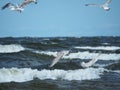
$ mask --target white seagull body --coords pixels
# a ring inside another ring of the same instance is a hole
[[[69,53],[69,51],[62,51],[57,53],[57,57],[54,59],[53,60],[50,66],[48,67],[53,67],[63,56]]]
[[[98,57],[100,54],[88,62],[87,63],[83,62],[81,64],[82,67],[85,68],[92,66],[94,63],[98,61]]]
[[[21,8],[17,5],[15,7],[15,5],[11,3],[9,3],[5,4],[2,8],[2,10],[3,10],[7,8],[10,8],[10,10],[15,11],[16,11],[20,12],[24,10],[25,9]]]
[[[110,7],[108,6],[111,2],[113,0],[107,0],[104,4],[100,5],[96,4],[85,4],[85,6],[94,6],[102,8],[107,11],[111,10],[110,9]]]

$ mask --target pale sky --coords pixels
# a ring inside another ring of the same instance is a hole
[[[104,11],[103,9],[96,7],[89,7],[85,6],[85,4],[90,3],[94,3],[101,4],[105,2],[107,0],[38,0],[38,4],[36,4],[32,3],[28,5],[22,13],[19,13],[15,11],[11,11],[8,9],[2,11],[1,9],[0,12],[0,37],[10,37],[8,36],[17,37],[23,37],[27,36],[36,37],[54,37],[59,36],[57,37],[68,36],[73,36],[77,37],[86,36],[120,36],[120,0],[112,0],[112,1],[109,6],[112,9],[109,11]],[[11,2],[15,4],[19,4],[24,0],[0,0],[0,7],[9,2]]]

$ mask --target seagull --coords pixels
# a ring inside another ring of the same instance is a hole
[[[85,6],[94,6],[102,8],[107,11],[111,10],[110,9],[110,7],[108,6],[111,2],[113,0],[107,0],[104,4],[100,5],[96,4],[85,4]]]
[[[100,54],[97,55],[97,56],[88,62],[87,63],[83,62],[82,61],[81,65],[83,68],[87,68],[91,66],[96,62],[98,61],[98,57]]]
[[[20,8],[17,4],[16,6],[13,4],[9,2],[10,3],[5,4],[2,8],[2,10],[7,9],[5,8],[10,8],[10,10],[15,11],[21,12],[25,9]]]
[[[57,57],[53,59],[53,60],[50,66],[48,67],[53,67],[63,56],[68,54],[70,52],[68,51],[62,50],[64,51],[61,51],[57,53]]]
[[[24,0],[23,3],[18,7],[23,8],[27,5],[33,2],[36,4],[37,4],[37,0]]]
[[[21,11],[23,11],[25,6],[28,4],[32,3],[33,1],[36,5],[37,4],[37,0],[24,0],[22,4],[20,5],[16,5],[16,6],[13,4],[9,2],[10,3],[5,4],[2,8],[2,10],[7,9],[5,8],[10,8],[10,10],[15,11],[23,12]]]

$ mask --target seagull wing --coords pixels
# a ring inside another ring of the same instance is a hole
[[[89,67],[93,65],[94,63],[98,61],[98,57],[100,54],[88,62],[84,64],[85,67]]]
[[[58,56],[54,59],[53,60],[50,66],[51,67],[52,67],[63,57],[64,53],[65,52],[58,52],[57,55]]]
[[[12,3],[8,3],[6,4],[2,7],[2,11],[3,10],[9,7],[14,6]]]
[[[107,4],[111,3],[112,0],[108,0],[104,3]]]
[[[23,8],[28,4],[34,1],[30,0],[24,0],[24,1],[20,6],[20,8]]]
[[[100,7],[100,5],[96,4],[85,4],[85,6],[93,6]]]
[[[88,67],[92,66],[98,59],[97,57],[95,58],[94,58],[90,61],[84,64],[86,65],[84,66]]]

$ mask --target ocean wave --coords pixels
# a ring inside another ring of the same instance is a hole
[[[104,46],[94,47],[86,46],[82,46],[80,47],[75,47],[73,48],[80,49],[84,49],[97,50],[119,50],[120,48],[120,47],[114,46]]]
[[[63,58],[66,59],[92,59],[97,56],[98,56],[99,53],[91,53],[87,51],[83,51],[85,52],[81,52],[71,53],[67,56],[64,55]],[[98,58],[98,59],[103,60],[120,60],[120,54],[111,53],[107,54],[101,53],[99,57]],[[58,52],[56,51],[57,52],[47,51],[35,51],[35,53],[42,54],[50,55],[51,57],[51,55],[55,57],[56,57]]]
[[[57,69],[53,70],[48,70],[44,69],[40,71],[36,70],[38,69],[24,68],[19,69],[17,68],[3,68],[1,69],[0,70],[0,83],[7,82],[13,82],[11,81],[18,82],[24,82],[33,80],[35,78],[39,78],[41,80],[47,79],[58,80],[56,79],[65,80],[70,80],[68,81],[75,80],[87,80],[96,79],[100,78],[100,75],[106,70],[102,68],[88,68],[84,69],[70,70],[61,70]]]
[[[73,58],[86,59],[92,59],[97,56],[98,56],[99,53],[91,53],[87,51],[83,52],[71,53],[70,55],[66,56],[64,56],[64,58],[75,59]],[[114,53],[110,54],[112,53],[108,54],[101,53],[98,58],[98,59],[103,60],[120,60],[120,54],[112,54]]]
[[[12,44],[8,45],[0,45],[0,53],[10,53],[19,52],[25,50],[25,48],[18,44]]]
[[[120,73],[120,70],[111,70],[111,72]]]
[[[46,54],[47,55],[56,57],[58,52],[56,50],[55,52],[49,51],[39,51],[35,50],[37,51],[34,50],[33,52],[39,54]]]

